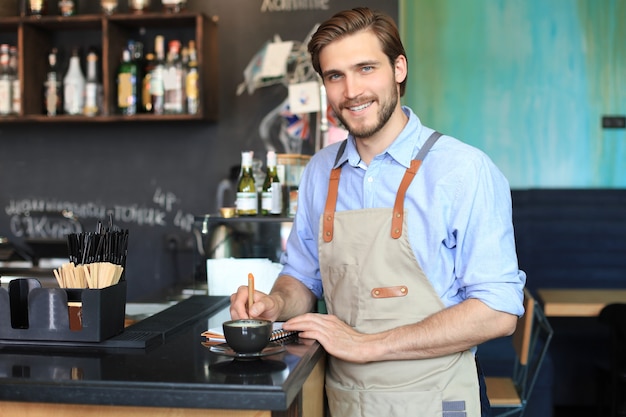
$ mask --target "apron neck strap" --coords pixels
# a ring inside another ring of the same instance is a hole
[[[440,132],[434,131],[419,151],[415,158],[411,161],[411,165],[406,171],[400,185],[397,193],[393,211],[391,234],[392,238],[397,239],[402,235],[402,231],[404,211],[404,203],[406,192],[420,167],[422,162],[434,144],[442,135]]]
[[[436,141],[443,135],[435,130],[430,136],[420,150],[405,173],[397,193],[393,211],[391,236],[395,239],[399,238],[402,234],[402,230],[404,211],[404,201],[406,192],[409,186],[420,167],[423,160]],[[323,238],[324,242],[330,242],[333,238],[333,230],[334,218],[338,194],[338,188],[342,165],[331,169],[327,198],[323,216]],[[347,140],[343,140],[345,141],[340,145],[334,165],[337,165],[346,148]]]
[[[323,239],[326,243],[332,241],[333,233],[334,216],[338,194],[338,187],[341,170],[341,166],[337,166],[331,170],[329,182],[328,193],[323,216]],[[347,143],[347,139],[345,139],[340,146],[338,150],[334,165],[335,167],[337,165],[345,150]]]

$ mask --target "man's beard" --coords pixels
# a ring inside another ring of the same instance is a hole
[[[393,114],[398,100],[398,92],[394,87],[392,95],[389,99],[382,103],[381,102],[381,107],[377,114],[378,117],[375,125],[370,127],[366,126],[362,126],[361,128],[356,127],[348,123],[346,119],[342,116],[340,112],[334,109],[336,116],[341,122],[355,138],[369,138],[380,131],[387,123]],[[344,105],[343,108],[348,107]]]

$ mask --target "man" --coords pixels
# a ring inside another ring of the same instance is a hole
[[[363,7],[338,13],[320,26],[308,45],[313,65],[322,78],[331,107],[350,133],[347,140],[320,150],[309,163],[301,180],[298,208],[283,260],[284,268],[269,295],[255,293],[253,306],[247,306],[245,286],[230,298],[232,318],[257,317],[286,321],[284,329],[301,331],[300,337],[318,340],[330,356],[325,386],[332,416],[481,416],[490,412],[474,357],[475,347],[486,340],[512,334],[522,310],[525,274],[518,269],[512,223],[509,183],[484,153],[422,125],[416,114],[399,103],[405,89],[408,67],[406,55],[393,20]],[[329,315],[309,313],[323,295]]]

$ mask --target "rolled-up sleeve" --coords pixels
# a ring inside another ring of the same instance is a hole
[[[450,221],[455,246],[454,263],[455,286],[459,289],[457,295],[463,299],[472,298],[479,299],[493,309],[521,316],[523,312],[523,290],[526,279],[525,273],[519,269],[515,244],[514,230],[512,222],[511,195],[508,181],[486,156],[476,160],[460,180],[457,189]]]

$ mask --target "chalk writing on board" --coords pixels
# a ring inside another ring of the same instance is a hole
[[[81,224],[73,219],[60,216],[52,216],[45,213],[38,213],[32,212],[27,216],[14,215],[10,217],[10,227],[12,234],[18,237],[43,238],[58,238],[63,237],[71,233],[79,233],[83,231]]]
[[[279,12],[303,10],[329,10],[329,0],[263,0],[261,7],[261,12]]]
[[[158,205],[164,208],[168,212],[172,211],[174,204],[178,202],[178,199],[174,193],[168,192],[163,192],[158,186],[153,195],[153,202]]]
[[[115,224],[121,227],[131,224],[150,227],[165,227],[172,226],[190,233],[195,216],[180,209],[175,210],[174,206],[182,202],[174,193],[157,188],[150,203],[146,204],[135,203],[131,204],[113,204],[107,205],[91,201],[86,202],[40,198],[30,198],[10,200],[5,207],[5,213],[9,216],[10,228],[12,234],[17,237],[29,237],[62,238],[68,234],[81,231],[81,221],[94,220],[101,220],[105,221],[111,218]]]

